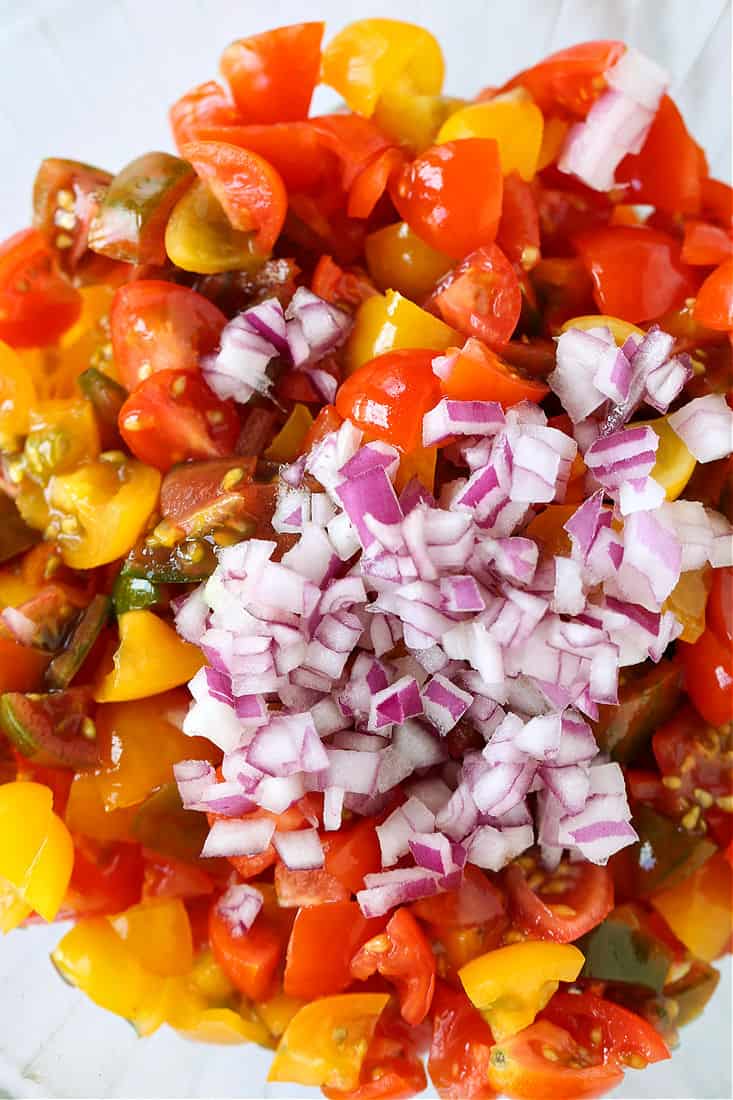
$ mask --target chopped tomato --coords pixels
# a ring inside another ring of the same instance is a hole
[[[196,140],[222,142],[248,149],[262,157],[277,170],[288,190],[308,191],[315,187],[322,178],[327,167],[323,157],[318,137],[308,121],[294,121],[263,124],[209,125],[201,126],[196,136]]]
[[[448,369],[441,379],[441,389],[444,396],[457,400],[495,400],[507,408],[524,400],[539,403],[549,391],[547,385],[542,381],[524,374],[519,367],[515,369],[477,339],[469,339],[462,349],[449,356]]]
[[[189,459],[215,458],[232,452],[241,428],[234,403],[218,399],[199,375],[181,369],[159,371],[142,382],[122,406],[119,416],[120,433],[132,453],[142,461],[161,470],[166,470],[176,463]]]
[[[606,1065],[584,1052],[568,1031],[546,1020],[540,1020],[512,1037],[494,1046],[491,1052],[488,1075],[489,1082],[498,1092],[517,1100],[579,1100],[603,1095],[622,1080],[623,1072],[613,1064]]]
[[[506,84],[503,90],[519,87],[526,89],[544,112],[549,112],[551,108],[560,107],[577,117],[584,118],[596,100],[606,88],[605,74],[624,54],[626,47],[623,42],[611,40],[600,40],[580,43],[552,54],[536,65],[519,73]]]
[[[411,452],[422,444],[422,417],[440,400],[440,383],[431,366],[435,351],[420,349],[401,349],[381,355],[362,365],[343,382],[336,396],[336,408],[341,417],[350,419],[364,432],[367,439],[382,439],[404,452]]]
[[[535,181],[533,185],[536,197],[540,227],[542,254],[553,259],[574,256],[573,240],[579,234],[608,224],[613,208],[606,194],[594,191],[552,169],[547,169],[542,176],[542,182]]]
[[[114,264],[91,253],[88,249],[88,232],[91,221],[97,211],[112,176],[107,172],[79,162],[58,158],[47,158],[41,163],[34,182],[33,193],[34,225],[42,231],[53,251],[60,268],[69,275],[82,279],[85,283],[106,281],[115,269]]]
[[[322,1091],[329,1100],[407,1100],[424,1090],[427,1082],[422,1062],[416,1049],[419,1031],[406,1023],[398,1016],[391,1002],[383,1011],[378,1021],[362,1065],[358,1085],[353,1089],[346,1091],[325,1086]]]
[[[240,117],[233,103],[222,87],[215,81],[208,81],[195,87],[178,99],[169,109],[169,119],[174,138],[179,151],[187,144],[200,138],[204,128],[234,125],[239,121]]]
[[[205,897],[213,892],[214,884],[211,876],[202,868],[191,863],[149,850],[144,850],[144,861],[143,897],[169,897],[189,899]]]
[[[319,412],[303,443],[302,453],[306,453],[331,433],[337,431],[343,422],[343,418],[333,405],[324,405]]]
[[[509,340],[516,327],[521,312],[522,298],[519,282],[511,264],[497,245],[489,244],[468,255],[459,266],[442,279],[431,296],[430,303],[447,324],[469,337],[475,337],[491,344],[502,344]]]
[[[143,883],[143,863],[141,851],[137,845],[117,843],[102,844],[88,837],[76,836],[74,842],[74,862],[71,879],[57,919],[65,919],[119,913],[140,901]]]
[[[347,212],[350,217],[366,219],[370,216],[385,192],[390,181],[398,176],[405,163],[405,154],[397,148],[387,148],[362,169],[350,189]]]
[[[563,860],[553,872],[543,872],[539,861],[533,860],[529,868],[517,862],[508,868],[504,877],[514,923],[528,935],[561,943],[573,942],[600,923],[614,907],[613,879],[607,869],[587,862],[572,863]]]
[[[209,935],[210,945],[215,958],[231,982],[248,997],[254,1000],[264,1000],[271,989],[276,970],[284,953],[284,942],[280,932],[264,912],[260,913],[249,931],[244,934],[236,934],[216,903],[211,906],[209,920]]]
[[[540,228],[538,207],[533,187],[516,173],[512,173],[504,178],[502,211],[497,234],[497,243],[511,263],[519,265],[524,270],[530,270],[540,258]]]
[[[391,917],[384,932],[365,943],[353,958],[351,964],[351,973],[353,977],[362,981],[377,973],[394,982],[398,989],[401,1013],[406,1022],[414,1026],[422,1022],[430,1009],[435,985],[435,959],[430,945],[416,921],[407,908],[400,908]]]
[[[229,85],[242,122],[273,123],[307,118],[312,94],[319,75],[324,22],[308,22],[278,28],[232,42],[223,52],[220,62],[221,70]]]
[[[428,1061],[429,1076],[442,1100],[492,1100],[496,1094],[488,1079],[490,1051],[494,1043],[490,1028],[463,991],[438,981],[432,1005],[433,1034]]]
[[[13,347],[38,347],[54,343],[79,317],[82,301],[80,294],[59,272],[51,247],[38,229],[26,229],[15,234],[0,244],[0,339]]]
[[[684,263],[695,265],[708,266],[721,264],[733,255],[733,238],[721,227],[708,222],[697,220],[690,220],[685,223],[681,258]]]
[[[357,179],[367,166],[376,162],[380,155],[394,145],[371,120],[356,115],[340,114],[331,114],[310,119],[309,124],[318,136],[322,149],[334,157],[340,171],[340,183],[344,192],[350,192]]]
[[[320,297],[341,307],[352,308],[378,293],[374,285],[364,271],[357,270],[345,270],[328,255],[322,255],[313,272],[311,280],[311,290]]]
[[[694,309],[694,317],[701,324],[713,330],[726,331],[733,330],[733,259],[728,259],[709,275],[698,291]]]
[[[153,373],[166,370],[197,370],[200,356],[213,351],[217,346],[220,334],[227,320],[224,314],[206,298],[191,289],[161,280],[140,280],[120,287],[114,297],[109,318],[115,363],[122,383],[130,392]]]
[[[733,646],[730,641],[723,643],[708,627],[694,645],[679,643],[678,651],[685,672],[687,693],[698,712],[713,726],[718,727],[730,722],[733,718]]]
[[[650,321],[671,310],[680,308],[688,297],[693,297],[697,289],[695,272],[681,262],[679,243],[671,236],[658,230],[643,227],[615,226],[581,234],[576,240],[578,252],[594,282],[594,296],[600,312],[632,322]]]
[[[630,154],[623,159],[616,172],[616,182],[629,185],[624,197],[627,202],[650,205],[669,214],[697,214],[700,208],[702,179],[707,175],[705,159],[700,148],[688,132],[678,108],[668,95],[664,95],[660,103],[641,151],[637,154]]]
[[[733,567],[718,568],[713,571],[712,586],[710,592],[706,610],[708,626],[721,642],[733,642]]]
[[[333,832],[324,833],[321,838],[324,854],[324,868],[316,870],[291,871],[279,861],[275,870],[275,884],[280,905],[289,907],[322,904],[327,902],[349,900],[351,895],[364,888],[364,875],[381,869],[381,854],[374,821],[367,818]]]
[[[542,1013],[541,1018],[565,1029],[582,1048],[601,1055],[604,1063],[616,1064],[620,1067],[631,1066],[637,1069],[670,1057],[669,1049],[659,1033],[644,1019],[614,1003],[603,999],[590,992],[574,993],[562,990],[557,992]]]
[[[707,178],[702,181],[701,190],[702,214],[728,231],[733,230],[733,190],[730,185],[712,178]]]
[[[695,830],[703,820],[716,838],[719,830],[726,823],[729,831],[733,824],[733,816],[721,812],[733,788],[733,765],[730,754],[733,738],[725,728],[714,729],[707,725],[691,707],[687,706],[678,711],[672,719],[657,729],[652,738],[653,753],[662,777],[662,786],[655,799],[648,799],[663,812]],[[722,838],[727,841],[729,834],[727,830]]]
[[[13,639],[0,636],[0,692],[22,692],[37,691],[41,686],[44,673],[51,659],[51,654],[31,647],[22,645]]]
[[[392,189],[392,199],[400,215],[409,225],[431,247],[459,260],[475,249],[492,242],[496,236],[501,212],[503,187],[498,145],[494,139],[467,138],[432,147],[421,154],[409,165]]]
[[[351,960],[361,946],[384,928],[385,921],[381,919],[366,919],[355,901],[342,901],[301,908],[297,913],[288,945],[284,978],[284,990],[290,996],[308,998],[320,997],[341,992],[350,985],[352,978],[350,970]]]
[[[310,817],[313,808],[314,796],[307,796],[299,802],[291,806],[281,814],[276,814],[263,809],[256,810],[247,815],[247,819],[266,818],[274,820],[277,831],[282,832],[293,831],[303,827],[306,817],[305,810]],[[253,856],[232,856],[229,860],[242,878],[246,880],[254,877],[275,863],[277,859],[277,852],[271,843],[265,851]],[[212,814],[210,821],[214,819]]]
[[[476,925],[492,925],[500,935],[508,925],[508,919],[504,894],[480,868],[468,863],[465,869],[462,883],[458,890],[446,892],[414,902],[411,908],[416,917],[437,929],[468,927]]]
[[[234,228],[246,232],[254,232],[257,250],[263,257],[270,253],[282,229],[287,209],[287,193],[281,177],[272,165],[255,153],[221,141],[196,141],[185,145],[183,152],[201,178],[209,187],[221,205]]]

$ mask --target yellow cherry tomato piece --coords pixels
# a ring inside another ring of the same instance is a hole
[[[24,436],[28,432],[30,410],[36,404],[37,394],[33,378],[22,357],[12,348],[0,340],[0,446],[4,450],[13,450],[17,444],[18,437]]]
[[[456,111],[465,105],[465,100],[441,95],[421,95],[415,92],[410,76],[405,73],[384,89],[377,103],[373,117],[376,124],[383,133],[411,151],[418,152],[433,144],[441,126]]]
[[[434,487],[438,448],[419,448],[402,455],[395,479],[395,487],[400,493],[412,479],[416,478],[428,492],[433,493]]]
[[[298,457],[302,450],[302,446],[314,422],[313,417],[308,408],[304,404],[296,403],[288,419],[264,453],[264,457],[272,461],[280,463],[290,463]]]
[[[217,198],[203,181],[197,181],[179,199],[168,220],[165,233],[165,249],[171,261],[184,270],[201,274],[212,274],[234,270],[254,271],[261,266],[265,258],[254,249],[255,234],[234,229]]]
[[[97,702],[122,702],[159,694],[188,681],[206,662],[198,648],[180,638],[174,629],[153,613],[146,610],[127,611],[118,617],[120,644],[113,657],[113,667],[95,686],[94,697]]]
[[[406,348],[422,348],[435,349],[437,354],[451,346],[462,343],[462,337],[447,325],[399,293],[389,289],[385,295],[375,295],[363,302],[357,311],[354,325],[345,350],[346,369],[348,375],[375,357],[393,349]]]
[[[683,572],[677,584],[663,605],[663,609],[673,612],[683,625],[683,630],[679,637],[681,641],[694,644],[705,631],[706,621],[706,609],[708,597],[712,583],[712,569],[707,565],[700,569]]]
[[[68,472],[85,463],[96,459],[100,452],[100,439],[97,424],[91,404],[83,399],[52,399],[39,403],[29,411],[29,433],[25,443],[24,454],[26,470],[31,477],[44,484],[52,475]]]
[[[618,346],[622,346],[626,339],[631,335],[644,336],[644,331],[635,325],[614,316],[600,315],[584,315],[573,318],[565,322],[561,327],[560,332],[564,332],[572,328],[577,328],[585,331],[589,329],[605,327],[610,330]]]
[[[55,476],[50,480],[48,492],[52,523],[56,520],[57,534],[64,562],[74,569],[90,569],[124,557],[142,533],[157,502],[161,479],[160,471],[133,460],[116,463],[99,460],[80,467],[72,473]]]
[[[252,1043],[271,1048],[273,1047],[272,1039],[262,1023],[247,1019],[233,1009],[225,1007],[204,1008],[187,1007],[182,1014],[179,1007],[175,1017],[168,1021],[182,1037],[195,1041],[223,1045],[237,1045]]]
[[[291,1020],[281,1040],[269,1071],[268,1080],[347,1090],[357,1088],[361,1067],[378,1020],[389,999],[387,994],[360,994],[356,993],[317,999],[303,1006]]]
[[[194,991],[211,1003],[221,1003],[229,1000],[235,995],[236,989],[214,957],[211,949],[206,949],[199,952],[194,961],[189,976],[189,983]]]
[[[39,586],[26,580],[22,575],[9,568],[5,568],[0,571],[0,608],[17,606],[32,598],[38,591]]]
[[[454,266],[454,262],[448,257],[432,248],[413,232],[406,222],[397,222],[376,231],[367,237],[365,243],[365,254],[369,272],[378,289],[385,291],[391,288],[413,301],[423,300],[432,290],[438,280]]]
[[[115,916],[108,918],[117,935],[125,942],[137,960],[150,972],[162,977],[172,977],[184,975],[191,969],[193,962],[193,942],[189,916],[181,899],[162,897],[147,899]]]
[[[60,907],[70,879],[73,862],[73,845],[68,829],[52,809],[52,792],[47,786],[33,782],[14,781],[0,785],[0,930],[7,931],[25,919],[29,911],[34,910],[47,921],[53,920]]]
[[[674,500],[678,498],[691,478],[696,466],[696,460],[683,441],[672,428],[666,416],[654,420],[638,422],[650,426],[660,438],[656,456],[656,460],[650,475],[664,488],[668,500]]]
[[[700,868],[677,885],[662,890],[651,897],[651,904],[659,912],[675,934],[693,955],[707,962],[714,960],[728,949],[733,933],[732,915],[733,909],[733,870],[723,854],[717,853],[704,863]]]
[[[25,902],[14,886],[5,880],[0,879],[0,933],[5,934],[20,926],[32,912],[32,907]]]
[[[72,782],[65,813],[65,821],[71,831],[91,836],[100,842],[128,841],[132,839],[131,826],[138,809],[135,805],[125,808],[107,810],[105,803],[105,796],[107,792],[107,781],[104,771],[96,773],[77,773]]]
[[[487,1020],[498,1042],[530,1025],[545,1006],[557,989],[560,981],[570,982],[576,979],[584,963],[584,955],[573,945],[539,941],[526,941],[491,951],[471,961],[459,971],[459,976],[469,998]]]
[[[469,105],[451,115],[442,126],[437,137],[437,144],[468,138],[496,139],[503,174],[518,173],[523,180],[530,181],[535,175],[542,142],[544,122],[542,113],[530,98],[511,94],[487,101]]]
[[[552,163],[558,158],[565,141],[570,124],[569,122],[556,116],[545,118],[542,137],[542,141],[537,162],[537,171],[541,171]]]
[[[420,26],[392,19],[371,18],[356,21],[348,25],[331,40],[322,55],[322,81],[337,90],[351,109],[358,114],[369,117],[374,113],[378,101],[387,88],[401,77],[406,78],[413,93],[424,95],[437,95],[441,90],[444,73],[444,62],[441,48],[432,34]]]
[[[256,1004],[256,1012],[272,1036],[276,1039],[280,1039],[292,1020],[305,1004],[303,1000],[289,996],[282,991],[266,1001]]]

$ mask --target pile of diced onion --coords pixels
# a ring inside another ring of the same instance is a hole
[[[185,807],[214,815],[204,856],[255,856],[273,846],[288,869],[317,869],[324,863],[321,833],[340,829],[344,815],[378,815],[383,871],[368,875],[357,899],[367,917],[459,885],[467,862],[495,872],[535,843],[550,868],[564,853],[599,864],[635,840],[621,768],[599,753],[589,722],[617,698],[619,669],[647,660],[658,661],[682,627],[665,603],[685,570],[733,564],[731,529],[725,518],[690,500],[667,501],[653,474],[659,438],[651,427],[627,424],[642,403],[664,414],[690,378],[690,361],[672,354],[673,338],[656,328],[617,347],[609,329],[569,330],[557,340],[557,364],[549,382],[574,424],[574,438],[549,425],[542,408],[525,402],[505,411],[495,402],[443,400],[423,418],[423,444],[442,447],[455,472],[436,500],[415,480],[397,494],[393,483],[401,456],[387,443],[367,442],[349,420],[295,464],[282,469],[273,528],[299,538],[277,561],[275,542],[252,539],[221,550],[213,576],[176,607],[180,635],[201,647],[209,663],[189,684],[194,699],[183,729],[213,741],[224,752],[221,781],[206,761],[185,761],[174,769]],[[213,389],[242,401],[269,390],[267,367],[276,356],[307,370],[347,336],[349,319],[307,291],[299,291],[286,314],[273,298],[232,320],[205,371]],[[699,462],[708,462],[731,453],[733,415],[722,397],[710,395],[684,403],[667,421]],[[577,453],[586,464],[586,498],[564,525],[572,548],[570,555],[551,555],[523,532],[546,505],[563,501]],[[298,831],[278,832],[275,818],[310,792],[323,792],[323,815]],[[446,736],[467,721],[485,743],[456,760],[446,750]],[[245,886],[232,904],[247,928],[258,912],[257,891]],[[435,358],[436,374],[446,372],[446,357]]]

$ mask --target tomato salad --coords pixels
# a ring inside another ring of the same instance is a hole
[[[615,1086],[626,1072],[669,1057],[680,1027],[703,1009],[719,980],[713,962],[731,948],[733,622],[731,339],[733,324],[731,188],[713,178],[654,61],[616,40],[576,44],[466,101],[444,94],[441,47],[424,28],[369,18],[349,25],[323,47],[321,22],[284,27],[232,43],[221,56],[222,77],[186,92],[169,111],[178,155],[147,151],[116,174],[57,157],[43,161],[33,188],[33,224],[0,245],[0,928],[71,919],[52,960],[65,979],[146,1035],[165,1025],[201,1042],[257,1043],[274,1050],[270,1079],[320,1087],[333,1100],[411,1097],[431,1082],[441,1097],[594,1097]],[[346,107],[309,118],[311,95],[319,79],[339,93]]]

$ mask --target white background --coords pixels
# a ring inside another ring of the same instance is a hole
[[[321,0],[317,3],[270,0],[261,3],[201,0],[0,0],[0,239],[30,222],[30,187],[39,161],[47,154],[81,159],[115,171],[136,155],[153,148],[171,148],[166,119],[167,106],[188,87],[216,76],[218,54],[231,39],[289,22],[326,17],[331,32],[356,17],[383,15],[424,23],[438,36],[447,58],[446,88],[465,95],[488,83],[496,83],[550,51],[586,38],[625,38],[670,68],[673,92],[695,137],[706,147],[715,174],[730,179],[730,6],[727,0],[394,0]],[[185,1042],[166,1030],[148,1040],[137,1041],[129,1025],[96,1008],[57,978],[46,956],[61,932],[53,928],[13,934],[0,942],[0,1087],[10,1095],[149,1097],[199,1096],[280,1097],[311,1094],[291,1086],[267,1086],[264,1082],[270,1055],[253,1047],[205,1048]],[[702,1019],[684,1031],[682,1044],[672,1061],[626,1077],[618,1097],[726,1098],[731,1096],[731,967],[726,963],[721,988]],[[335,95],[322,88],[317,94],[318,110],[334,104]]]

